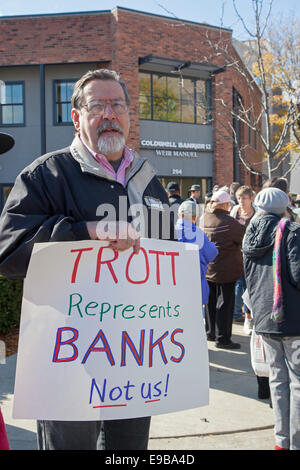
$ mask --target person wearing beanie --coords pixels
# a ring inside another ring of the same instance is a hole
[[[236,192],[236,196],[238,204],[231,210],[230,215],[238,220],[243,225],[247,228],[256,211],[253,203],[255,196],[251,187],[243,185],[238,188]],[[233,317],[235,322],[243,322],[243,330],[246,335],[253,335],[253,322],[251,312],[243,299],[243,296],[246,290],[246,282],[244,276],[237,281],[235,287],[235,304]],[[266,399],[270,398],[269,380],[268,377],[262,376],[256,374],[258,389],[258,399]],[[244,313],[244,317],[243,318],[242,309]]]
[[[246,283],[253,314],[254,330],[256,334],[262,335],[266,357],[269,367],[269,381],[274,417],[275,449],[289,449],[300,450],[300,317],[299,313],[300,293],[300,224],[290,220],[286,216],[286,209],[289,203],[288,195],[278,188],[270,187],[264,189],[257,194],[254,203],[257,208],[257,213],[252,219],[246,231],[242,248]]]
[[[263,212],[268,213],[280,215],[284,215],[289,203],[289,198],[287,194],[283,191],[278,188],[270,187],[271,188],[266,188],[259,192],[255,198],[254,205]]]
[[[263,185],[263,189],[272,187],[280,189],[284,192],[289,196],[288,187],[288,181],[286,178],[282,177],[274,177],[265,181]],[[291,201],[289,198],[289,203],[286,209],[286,215],[289,219],[297,222],[300,223],[300,216],[296,213],[294,212],[292,207],[291,205]]]
[[[196,222],[199,215],[199,206],[194,201],[186,200],[179,206],[178,213],[178,217],[176,225],[176,230],[178,241],[180,242],[197,244],[199,248],[201,283],[201,287],[203,311],[204,316],[205,306],[208,302],[209,294],[209,287],[206,278],[207,264],[214,260],[218,253],[218,251],[214,243],[209,241],[209,240],[202,230],[196,226]]]
[[[206,311],[206,326],[207,340],[214,341],[217,348],[230,349],[239,349],[241,344],[231,341],[235,290],[235,282],[243,276],[243,266],[241,254],[241,246],[243,237],[246,229],[239,222],[229,215],[231,197],[226,190],[220,189],[213,194],[210,202],[207,206],[204,214],[200,220],[200,225],[211,242],[215,244],[219,252],[216,258],[208,265],[206,277],[209,285],[209,299]]]
[[[183,201],[183,200],[180,195],[180,191],[179,184],[176,182],[173,181],[168,183],[166,190],[168,197],[170,206],[177,204],[179,208],[179,206]]]

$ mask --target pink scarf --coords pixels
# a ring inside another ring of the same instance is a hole
[[[281,266],[281,256],[280,249],[284,231],[288,219],[282,218],[277,226],[276,230],[275,241],[273,251],[273,300],[273,307],[271,315],[271,319],[276,322],[282,322],[284,313],[283,312],[283,302],[282,289]]]

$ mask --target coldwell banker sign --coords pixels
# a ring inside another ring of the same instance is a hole
[[[140,254],[134,254],[132,250],[118,252],[109,247],[107,243],[94,241],[48,243],[35,244],[24,286],[13,415],[17,418],[56,420],[88,420],[125,418],[155,415],[208,404],[208,351],[201,310],[201,291],[198,247],[188,244],[150,239],[142,239]],[[187,265],[189,270],[189,279],[186,275]]]
[[[148,149],[155,149],[156,156],[177,157],[197,157],[199,156],[198,152],[212,152],[212,145],[209,143],[183,142],[142,139],[140,142],[141,148]]]

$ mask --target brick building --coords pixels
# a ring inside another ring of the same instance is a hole
[[[171,180],[179,181],[184,197],[192,183],[202,184],[203,194],[215,184],[230,184],[234,179],[258,189],[259,178],[250,174],[240,162],[233,136],[233,131],[248,162],[260,165],[261,151],[254,135],[231,113],[242,102],[246,109],[250,101],[253,109],[259,110],[259,102],[251,96],[247,82],[229,66],[220,50],[226,50],[232,61],[241,61],[233,46],[231,30],[117,7],[111,11],[6,17],[0,17],[0,62],[1,98],[0,129],[13,135],[16,141],[15,147],[0,159],[1,207],[16,176],[24,167],[41,154],[69,145],[74,134],[70,114],[70,99],[74,82],[88,70],[103,67],[117,70],[127,84],[131,99],[130,113],[131,119],[130,145],[150,160],[164,184]]]

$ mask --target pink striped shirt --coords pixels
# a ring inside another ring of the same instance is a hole
[[[130,165],[134,158],[133,152],[126,146],[124,147],[124,151],[122,160],[118,169],[116,173],[112,166],[109,162],[105,155],[95,152],[87,146],[81,138],[81,141],[86,148],[93,157],[102,167],[106,172],[114,178],[125,187],[126,181],[126,176],[125,172],[126,168]]]

